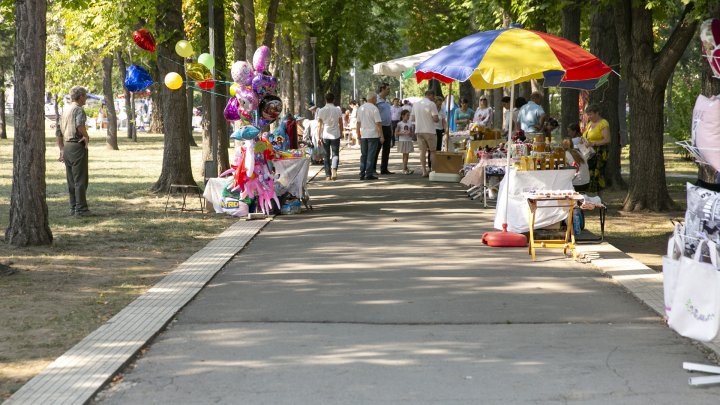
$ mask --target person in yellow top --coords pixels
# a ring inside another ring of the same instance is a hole
[[[595,155],[587,161],[590,173],[590,182],[588,186],[588,191],[598,193],[605,187],[605,183],[604,171],[608,156],[608,145],[610,142],[610,130],[608,121],[602,118],[600,114],[600,110],[598,106],[592,104],[586,107],[585,112],[588,118],[588,123],[582,136],[586,140],[587,144],[595,149]]]

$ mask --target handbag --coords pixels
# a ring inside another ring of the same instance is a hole
[[[669,317],[672,309],[672,304],[676,287],[678,274],[680,270],[680,265],[684,250],[684,228],[682,224],[676,224],[673,233],[668,242],[667,254],[662,257],[663,280],[664,298],[664,307],[666,315]]]
[[[720,327],[720,273],[717,269],[717,248],[714,242],[707,240],[702,240],[693,257],[689,258],[684,256],[680,260],[680,268],[677,279],[668,322],[669,326],[681,335],[690,338],[706,342],[713,340],[718,334]],[[708,247],[711,263],[702,262],[703,247]]]
[[[579,142],[577,146],[577,148],[586,162],[594,156],[596,152],[592,146],[587,145],[583,142]]]

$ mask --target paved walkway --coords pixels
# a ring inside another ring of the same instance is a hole
[[[418,176],[393,175],[377,182],[360,182],[356,177],[357,150],[345,150],[339,182],[315,181],[311,190],[315,211],[294,216],[282,216],[269,223],[177,316],[134,364],[124,371],[122,381],[99,394],[95,402],[114,404],[157,403],[331,404],[394,403],[430,404],[529,403],[717,404],[720,387],[689,388],[682,361],[708,363],[703,349],[669,330],[655,310],[661,301],[661,277],[607,245],[582,247],[607,272],[563,258],[560,250],[540,250],[537,262],[531,262],[526,250],[482,247],[479,236],[491,227],[494,211],[466,198],[458,184],[430,183]],[[632,294],[617,282],[627,285]]]

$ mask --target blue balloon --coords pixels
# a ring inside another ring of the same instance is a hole
[[[243,127],[232,134],[230,138],[238,140],[249,140],[253,139],[260,134],[260,130],[253,126],[248,125]]]
[[[147,71],[141,67],[136,65],[132,65],[127,68],[124,84],[127,90],[134,92],[142,91],[146,89],[154,83],[153,79]]]

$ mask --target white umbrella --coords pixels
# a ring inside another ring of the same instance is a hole
[[[384,62],[378,63],[373,65],[373,74],[377,75],[395,77],[401,78],[403,73],[409,69],[414,68],[418,65],[437,53],[445,47],[444,45],[443,47],[413,55],[403,57]],[[402,99],[402,81],[400,78],[400,96]]]

